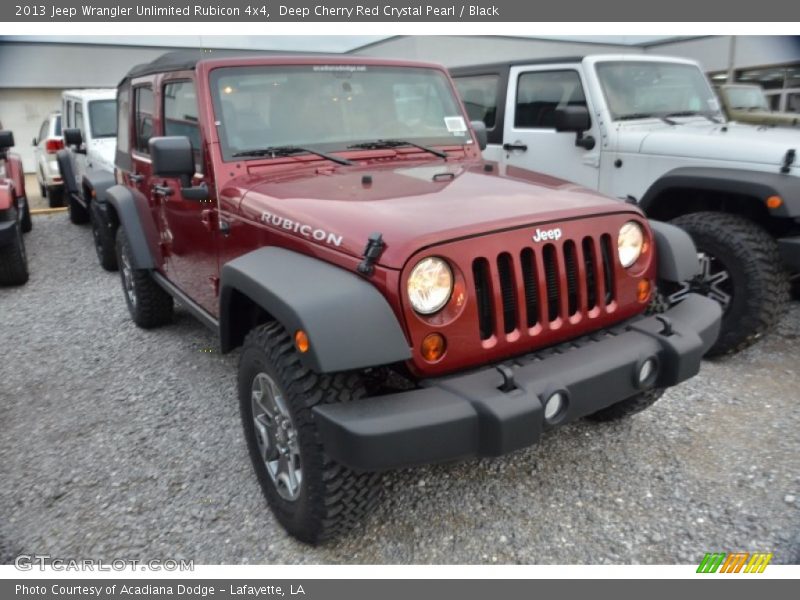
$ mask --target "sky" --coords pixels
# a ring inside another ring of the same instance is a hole
[[[0,40],[75,43],[88,43],[120,45],[169,46],[192,47],[222,47],[244,49],[326,52],[346,52],[360,46],[385,39],[391,36],[365,35],[319,35],[249,36],[245,35],[229,36],[124,36],[98,35],[80,36],[58,35],[46,35],[42,36],[0,36]],[[537,38],[617,44],[639,44],[673,38],[676,36],[632,36],[616,35],[602,36],[596,35],[578,36],[536,36]]]

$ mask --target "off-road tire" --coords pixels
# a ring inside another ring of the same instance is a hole
[[[23,234],[19,224],[14,228],[14,235],[11,242],[0,246],[0,285],[23,285],[28,281],[29,277],[28,266]]]
[[[67,202],[69,217],[70,221],[74,224],[84,224],[90,221],[90,214],[88,210],[81,205],[79,201],[74,198],[72,194],[67,194]]]
[[[267,502],[276,518],[289,534],[306,543],[315,544],[343,534],[359,524],[377,500],[379,474],[353,471],[337,463],[327,455],[319,437],[312,409],[317,404],[347,402],[363,397],[365,390],[362,378],[355,373],[318,374],[303,366],[288,333],[281,325],[271,322],[254,328],[245,339],[239,365],[238,384],[241,417],[247,444],[255,472]],[[281,496],[267,471],[259,451],[254,428],[251,398],[253,382],[258,373],[266,373],[280,388],[298,437],[302,475],[298,498],[291,501]]]
[[[32,230],[33,226],[29,203],[26,198],[23,202],[24,204],[23,212],[21,222],[21,229],[23,233],[28,233]]]
[[[48,200],[48,205],[50,208],[63,207],[64,205],[64,199],[65,195],[63,187],[51,187],[47,189],[46,196]]]
[[[100,265],[107,271],[116,271],[118,267],[115,238],[116,237],[114,228],[108,223],[103,213],[99,208],[97,202],[93,202],[90,206],[91,224],[94,244]]]
[[[663,394],[665,390],[662,388],[654,388],[640,393],[630,398],[607,407],[586,417],[587,420],[597,422],[607,422],[622,419],[643,411],[653,405]]]
[[[680,216],[671,222],[690,234],[699,251],[715,257],[727,268],[733,283],[733,296],[730,306],[723,316],[720,336],[706,356],[716,356],[735,353],[749,346],[776,324],[785,311],[789,295],[789,282],[787,273],[783,270],[776,242],[762,227],[746,218],[738,215],[715,212],[699,212]]]
[[[138,327],[147,329],[154,328],[172,321],[174,302],[173,298],[153,280],[148,270],[138,269],[133,268],[132,252],[123,228],[119,226],[116,237],[116,248],[121,280],[126,303],[132,319]],[[128,283],[132,284],[135,299],[129,294]],[[125,279],[130,276],[130,283]]]

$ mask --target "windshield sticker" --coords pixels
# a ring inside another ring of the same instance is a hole
[[[307,224],[289,219],[267,211],[263,211],[260,220],[264,223],[274,228],[296,234],[320,242],[324,242],[330,245],[338,247],[342,244],[343,238],[342,236],[319,228],[315,228]]]
[[[460,135],[466,133],[467,127],[465,122],[462,116],[446,116],[444,120],[447,130],[451,133],[455,135]]]
[[[313,65],[313,71],[332,72],[363,72],[367,71],[367,67],[363,65]]]

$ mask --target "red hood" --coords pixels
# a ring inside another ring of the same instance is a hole
[[[429,245],[499,230],[566,221],[578,217],[616,212],[638,212],[632,206],[565,181],[515,168],[506,170],[494,163],[488,172],[482,163],[393,161],[389,164],[373,164],[331,169],[318,161],[314,167],[301,166],[275,173],[253,172],[248,176],[231,181],[221,193],[242,198],[240,209],[245,216],[259,220],[265,212],[276,218],[271,227],[288,229],[298,223],[308,226],[305,231],[320,230],[341,240],[339,249],[357,257],[361,257],[370,233],[381,232],[386,246],[378,264],[399,270],[412,254]],[[372,183],[363,180],[370,175]]]

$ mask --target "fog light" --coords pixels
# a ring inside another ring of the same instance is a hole
[[[640,385],[642,385],[649,381],[656,371],[656,363],[653,358],[649,358],[640,366],[638,374],[638,381]]]
[[[446,342],[444,337],[438,333],[430,333],[423,339],[421,347],[421,352],[424,359],[428,362],[436,362],[442,357],[446,349]]]
[[[544,410],[544,416],[547,421],[551,421],[557,417],[562,411],[566,403],[566,396],[561,392],[555,392],[546,400]]]

